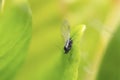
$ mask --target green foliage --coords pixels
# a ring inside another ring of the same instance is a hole
[[[60,28],[62,23],[63,17],[61,14],[62,13],[61,8],[65,6],[60,6],[60,2],[55,0],[29,0],[33,14],[33,36],[31,45],[29,53],[27,60],[24,65],[24,66],[16,77],[15,80],[60,80],[64,77],[62,76],[65,75],[64,78],[69,79],[75,76],[70,76],[73,74],[77,73],[77,72],[75,72],[71,74],[72,70],[70,73],[66,71],[70,70],[72,66],[69,66],[73,64],[66,64],[66,62],[65,62],[69,57],[69,56],[62,54],[61,51],[62,50],[64,45],[63,40],[61,36],[61,30]],[[109,0],[97,0],[99,1],[93,0],[75,0],[75,2],[66,5],[68,8],[68,14],[66,14],[66,17],[68,17],[68,20],[73,28],[71,30],[78,25],[82,24],[86,24],[87,28],[84,36],[80,45],[80,57],[79,55],[80,62],[78,67],[79,67],[77,75],[78,80],[88,80],[88,79],[92,80],[91,77],[95,77],[94,72],[96,69],[94,70],[92,69],[95,62],[95,58],[97,54],[98,51],[101,44],[100,42],[101,40],[101,31],[103,30],[96,29],[102,26],[105,21],[106,17],[106,16],[109,12],[110,4]],[[100,25],[96,23],[97,21],[101,23],[103,24],[101,25]],[[76,67],[76,64],[72,65]],[[77,58],[75,59],[78,59],[78,55]],[[57,44],[58,48],[56,46]]]
[[[109,14],[111,6],[111,1],[109,0],[73,0],[73,2],[65,2],[65,5],[61,5],[61,0],[29,0],[31,5],[33,20],[31,20],[31,13],[29,9],[29,7],[27,3],[27,0],[6,0],[4,7],[1,6],[0,19],[0,35],[1,39],[0,44],[0,80],[10,80],[8,79],[17,80],[93,80],[96,76],[95,72],[98,68],[99,63],[98,59],[100,55],[102,55],[101,51],[103,47],[102,40],[103,42],[102,33],[104,28],[103,28],[105,24],[107,19],[107,15]],[[119,60],[117,60],[119,56],[119,51],[118,49],[119,45],[119,41],[118,39],[119,33],[116,33],[115,36],[108,46],[105,56],[100,67],[100,71],[98,75],[98,80],[106,80],[109,78],[103,74],[107,74],[113,77],[111,80],[116,80],[119,74],[115,73],[118,69],[116,68],[119,68]],[[71,28],[71,35],[73,39],[73,46],[71,50],[68,54],[64,54],[64,52],[63,48],[65,43],[63,39],[60,27],[62,26],[62,20],[64,20],[64,18],[62,14],[61,13],[65,13],[67,19],[70,24]],[[16,73],[16,72],[19,68],[23,62],[24,58],[26,55],[27,50],[31,36],[31,21],[33,21],[33,36],[28,55],[24,65],[23,66],[20,71]],[[83,27],[84,26],[79,24],[84,24],[88,27],[87,28],[85,32],[83,37],[82,35],[83,33],[82,31]],[[67,7],[67,10],[64,12],[64,7]],[[12,78],[15,73],[16,75],[14,79]],[[112,72],[116,74],[116,75],[109,74],[112,73]],[[118,46],[117,48],[113,46]],[[75,26],[77,25],[81,25],[79,26]],[[116,54],[112,53],[116,52]],[[109,73],[107,72],[112,71]],[[114,60],[112,58],[113,56]],[[109,65],[109,69],[108,66],[106,66]],[[118,67],[117,65],[118,62]]]
[[[73,27],[71,36],[72,36],[73,41],[73,45],[71,50],[66,56],[66,53],[65,55],[63,51],[62,55],[63,53],[63,60],[61,60],[63,64],[63,67],[60,68],[63,68],[63,78],[60,80],[77,80],[78,76],[78,72],[80,60],[80,55],[81,57],[80,50],[80,44],[81,36],[83,33],[86,27],[83,25],[78,25],[80,26]]]
[[[25,3],[18,3],[13,1],[15,0],[11,0],[11,2],[8,1],[10,0],[6,0],[3,7],[2,8],[0,14],[0,80],[10,80],[14,75],[20,66],[22,64],[27,52],[29,43],[30,42],[31,34],[31,14],[27,4]]]
[[[120,59],[120,48],[119,50],[120,46],[120,27],[118,27],[118,28],[111,40],[108,46],[106,51],[105,52],[102,62],[100,66],[100,69],[98,73],[97,80],[120,80],[120,61],[119,63]]]
[[[53,57],[51,58],[55,58],[51,61],[53,61],[52,64],[49,64],[47,60],[47,64],[46,66],[52,67],[46,71],[43,72],[47,72],[43,75],[39,73],[39,77],[41,77],[38,79],[45,80],[77,80],[78,76],[78,71],[80,60],[80,58],[79,58],[81,54],[80,53],[80,43],[81,37],[84,31],[85,27],[84,25],[80,25],[78,26],[77,26],[71,29],[72,30],[71,34],[73,41],[73,43],[72,48],[68,54],[65,54],[64,51],[63,46],[65,45],[65,41],[63,39],[62,42],[59,46],[61,48],[57,49],[57,51],[55,53],[60,56]],[[42,69],[46,70],[43,68],[42,68]],[[37,77],[36,80],[38,80]],[[47,67],[46,68],[47,70]],[[42,73],[42,70],[41,71]]]

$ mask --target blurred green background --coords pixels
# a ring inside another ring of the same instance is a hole
[[[79,25],[84,24],[86,25],[86,30],[80,41],[80,52],[81,56],[79,56],[80,58],[80,62],[78,70],[78,75],[77,79],[70,79],[73,80],[96,80],[96,78],[97,74],[99,78],[99,69],[104,55],[108,45],[113,35],[113,34],[118,26],[120,17],[120,1],[118,0],[28,0],[29,7],[31,8],[32,14],[32,37],[29,48],[28,53],[21,68],[17,71],[13,80],[65,80],[61,78],[65,75],[63,75],[62,68],[65,68],[60,64],[63,60],[60,58],[63,57],[63,54],[60,54],[61,50],[64,45],[63,40],[63,38],[61,34],[61,28],[63,20],[66,19],[69,21],[71,27],[73,28]],[[99,80],[110,80],[110,79],[104,78],[102,79],[98,79]],[[120,79],[118,78],[117,78],[113,80],[118,80]]]
[[[32,10],[33,24],[33,29],[31,45],[29,51],[29,53],[25,62],[23,66],[19,72],[16,76],[15,80],[55,80],[59,80],[61,76],[58,76],[58,79],[54,78],[60,73],[59,70],[59,65],[56,69],[56,66],[59,61],[59,57],[60,55],[56,53],[58,49],[57,50],[56,45],[59,45],[61,42],[61,33],[60,28],[63,20],[67,17],[67,19],[72,27],[74,27],[80,24],[84,24],[88,27],[87,28],[80,46],[81,46],[81,55],[83,56],[79,57],[82,59],[79,68],[79,76],[78,80],[94,80],[95,78],[98,66],[103,53],[102,53],[109,39],[109,38],[117,25],[120,17],[119,5],[119,1],[117,0],[62,0],[29,0],[30,6]],[[44,78],[48,77],[48,79],[44,79]],[[52,78],[50,79],[50,77],[54,77]]]

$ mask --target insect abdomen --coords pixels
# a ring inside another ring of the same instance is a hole
[[[66,43],[65,47],[64,45],[64,50],[66,54],[71,50],[72,44],[73,43],[71,39],[69,39]]]

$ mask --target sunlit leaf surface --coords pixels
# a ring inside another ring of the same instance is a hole
[[[21,65],[22,64],[27,52],[29,43],[30,42],[31,34],[31,14],[29,9],[26,3],[18,3],[11,0],[11,2],[8,1],[10,0],[6,0],[6,2],[4,4],[3,8],[0,13],[0,80],[7,80],[11,79]]]

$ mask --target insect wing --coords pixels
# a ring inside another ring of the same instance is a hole
[[[70,27],[68,22],[66,21],[64,21],[63,25],[61,31],[62,29],[62,34],[64,38],[64,39],[66,43],[68,39],[69,41],[70,37]]]

